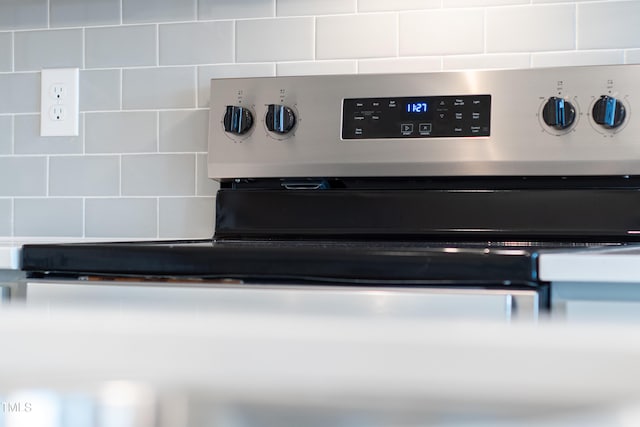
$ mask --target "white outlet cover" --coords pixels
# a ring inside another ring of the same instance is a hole
[[[40,136],[79,136],[79,68],[62,68],[60,69],[43,69],[41,73],[41,123]]]

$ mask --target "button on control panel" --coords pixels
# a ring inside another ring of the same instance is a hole
[[[491,95],[464,95],[462,96],[441,96],[343,99],[342,139],[431,138],[454,137],[490,137]]]

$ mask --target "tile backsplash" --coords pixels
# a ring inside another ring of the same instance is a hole
[[[217,184],[207,178],[207,130],[210,78],[219,77],[440,71],[458,69],[516,68],[580,65],[640,63],[640,1],[484,0],[5,0],[0,3],[0,224],[0,236],[38,236],[104,238],[175,238],[208,237],[213,233],[214,202]],[[80,135],[76,137],[39,137],[40,77],[41,68],[80,67]]]

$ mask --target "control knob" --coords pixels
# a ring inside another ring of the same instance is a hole
[[[595,122],[607,128],[615,128],[621,125],[625,119],[626,111],[624,105],[617,99],[613,97],[602,95],[595,103],[592,110],[592,115]]]
[[[265,120],[266,127],[269,131],[280,134],[287,134],[293,129],[296,123],[296,117],[292,108],[279,104],[269,104]]]
[[[549,126],[559,130],[567,129],[572,125],[575,119],[576,113],[574,106],[569,102],[562,98],[556,97],[550,97],[547,101],[543,108],[542,114],[544,122]]]
[[[242,135],[249,131],[253,124],[253,116],[250,110],[244,107],[238,106],[227,106],[225,115],[223,120],[224,128],[226,132],[238,135]]]

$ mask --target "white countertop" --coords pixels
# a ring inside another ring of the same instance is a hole
[[[496,415],[503,417],[527,415],[533,418],[520,425],[535,426],[534,419],[640,403],[640,329],[629,325],[510,325],[482,322],[394,319],[355,317],[240,313],[73,310],[41,310],[8,309],[0,311],[0,334],[3,340],[3,374],[0,380],[0,395],[18,389],[91,390],[116,380],[121,387],[138,384],[152,389],[197,390],[210,405],[224,403],[241,410],[243,402],[256,410],[271,404],[300,415],[302,408],[317,407],[324,413],[343,414],[355,408],[365,414],[398,414],[404,416],[454,413]],[[331,425],[406,425],[397,420],[395,424],[354,423]],[[482,422],[463,426],[511,425]],[[598,425],[620,426],[624,424],[602,422]],[[224,427],[250,424],[221,423]]]
[[[555,282],[611,282],[640,283],[640,245],[613,247],[600,250],[579,250],[542,253],[539,258],[539,276],[541,280]]]

